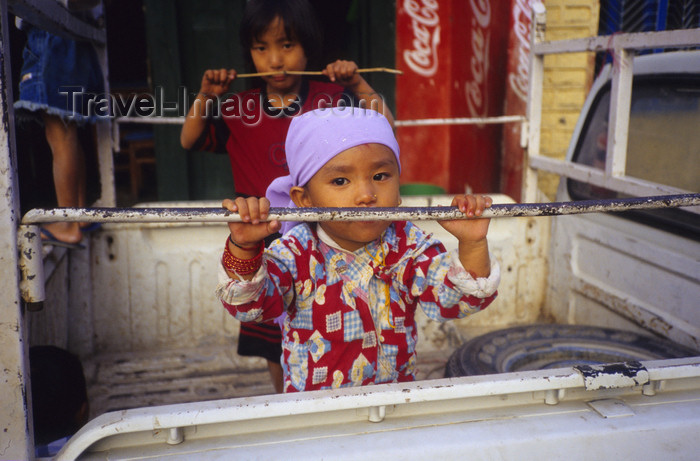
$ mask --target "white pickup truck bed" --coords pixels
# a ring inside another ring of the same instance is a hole
[[[442,457],[448,459],[696,459],[700,448],[700,357],[649,361],[600,368],[572,367],[422,381],[273,396],[263,361],[238,357],[234,350],[238,326],[214,297],[215,269],[226,234],[226,226],[192,222],[173,224],[106,224],[86,241],[87,250],[69,252],[58,248],[43,258],[32,248],[26,222],[18,228],[18,200],[8,193],[0,224],[0,265],[15,275],[0,283],[9,294],[1,303],[7,317],[0,338],[5,380],[0,388],[13,398],[2,400],[4,453],[33,453],[26,350],[32,344],[56,344],[82,357],[88,380],[93,419],[65,444],[57,459],[271,459],[377,459]],[[544,322],[560,326],[584,323],[665,337],[697,349],[699,336],[700,246],[698,239],[655,228],[638,221],[603,214],[586,216],[493,219],[489,235],[490,248],[501,265],[503,281],[496,302],[483,312],[465,320],[439,325],[420,319],[419,360],[423,378],[441,378],[442,365],[452,350],[475,335],[510,326]],[[624,177],[624,161],[599,168],[576,164],[571,150],[562,165],[538,155],[542,68],[540,61],[531,72],[528,167],[569,175],[594,188],[610,188],[628,195],[681,193],[669,184]],[[658,35],[601,37],[573,41],[574,52],[648,40],[648,46],[663,47],[671,32]],[[626,49],[616,47],[613,74],[621,72],[623,89],[634,59]],[[17,189],[9,154],[0,157],[0,182],[9,191]],[[616,124],[623,126],[624,93],[615,83],[612,99]],[[27,287],[32,284],[46,293],[42,311],[31,311]],[[536,58],[571,44],[541,43],[541,37],[530,49]],[[682,32],[673,47],[700,43],[700,29]],[[608,158],[624,159],[627,146],[608,137]],[[684,60],[684,78],[698,79],[700,60]],[[0,132],[2,152],[10,152],[6,129]],[[415,198],[425,205],[446,204],[439,198]],[[28,271],[28,260],[38,261],[43,273]],[[529,199],[537,183],[528,176],[525,181]],[[673,58],[657,72],[671,72]],[[558,199],[571,199],[563,184]],[[538,37],[544,24],[533,20]],[[681,169],[692,174],[696,164]],[[685,112],[696,117],[697,106]],[[649,148],[655,162],[660,154]],[[403,205],[419,205],[406,198]]]
[[[349,459],[401,457],[411,459],[439,456],[449,459],[606,459],[610,458],[695,459],[700,448],[700,356],[590,369],[578,367],[454,378],[289,395],[263,395],[211,401],[199,402],[112,412],[96,417],[70,441],[58,457],[67,460],[86,450],[85,458],[165,457],[227,459],[232,457],[268,459],[272,457]],[[579,216],[493,219],[489,236],[490,248],[501,264],[503,279],[497,302],[481,314],[438,327],[426,321],[420,328],[419,353],[438,363],[454,348],[475,334],[511,325],[547,321],[563,324],[591,324],[668,337],[686,346],[697,349],[697,308],[700,297],[700,246],[696,240],[628,218],[600,214]],[[213,280],[211,260],[216,260],[226,229],[210,225],[193,229],[190,224],[177,226],[106,226],[92,247],[92,290],[105,285],[120,295],[103,301],[104,313],[94,303],[92,321],[77,338],[95,351],[125,352],[191,345],[196,350],[210,339],[230,361],[234,354],[226,351],[226,340],[235,338],[235,326],[203,287]],[[576,166],[594,187],[606,187],[611,179]],[[197,252],[177,251],[197,234]],[[559,197],[570,200],[569,192],[563,181]],[[633,187],[643,188],[649,185],[632,181]],[[415,198],[440,202],[444,198]],[[671,72],[670,60],[662,69]],[[223,335],[202,334],[217,331]]]

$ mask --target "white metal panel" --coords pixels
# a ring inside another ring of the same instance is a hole
[[[0,396],[0,420],[2,427],[0,434],[0,457],[7,459],[27,459],[32,456],[31,407],[28,401],[31,394],[28,384],[28,345],[26,341],[26,326],[19,286],[20,276],[18,265],[17,228],[19,220],[19,190],[16,173],[16,159],[14,139],[14,119],[12,115],[12,85],[9,52],[9,27],[6,0],[1,0],[0,5],[0,86],[0,354]]]
[[[106,225],[95,245],[93,264],[95,296],[100,307],[95,313],[96,350],[113,352],[159,348],[165,346],[196,346],[200,343],[232,336],[236,332],[234,319],[224,310],[214,295],[214,289],[217,283],[216,268],[228,231],[224,224],[209,225],[193,224],[171,225]]]
[[[589,323],[584,319],[595,320],[594,324],[611,325],[616,317],[623,317],[638,326],[696,349],[700,347],[700,243],[610,215],[557,217],[554,224],[553,239],[555,246],[553,250],[546,309],[557,321],[567,323]],[[596,303],[600,310],[590,313],[591,303]],[[591,302],[583,302],[580,296]]]
[[[644,363],[650,380],[666,384],[645,396],[640,386],[585,391],[583,376],[571,368],[437,380],[430,387],[420,383],[388,384],[331,391],[306,392],[294,396],[278,395],[159,407],[106,414],[84,426],[59,454],[58,459],[73,459],[90,447],[83,459],[146,457],[177,459],[270,459],[274,458],[295,459],[422,459],[438,457],[449,459],[607,459],[611,454],[620,459],[639,457],[664,460],[672,447],[673,459],[692,459],[700,449],[700,440],[695,435],[700,428],[700,358]],[[592,400],[615,399],[629,410],[607,418],[586,403]],[[547,404],[547,396],[552,392],[560,396]]]
[[[68,328],[69,292],[64,288],[69,278],[69,258],[66,252],[62,252],[62,257],[58,259],[51,278],[47,280],[46,290],[49,295],[48,300],[44,302],[41,310],[27,313],[27,323],[29,331],[28,340],[30,346],[50,344],[63,348],[68,347]]]

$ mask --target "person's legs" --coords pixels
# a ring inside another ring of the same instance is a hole
[[[85,167],[85,156],[78,137],[77,127],[75,123],[66,123],[57,116],[44,113],[44,119],[46,138],[52,152],[53,160],[53,174],[58,207],[85,207],[85,192],[86,188]],[[44,228],[54,235],[58,240],[69,243],[78,243],[83,239],[78,222],[57,222],[45,225]]]
[[[268,367],[275,390],[278,394],[283,392],[283,372],[282,368],[281,363],[268,360]]]
[[[282,354],[281,341],[282,343],[282,333],[279,326],[275,323],[271,322],[241,322],[238,340],[237,349],[238,354],[242,356],[250,356],[261,357],[266,359],[271,379],[275,392],[279,393],[283,392],[283,370],[280,361]]]

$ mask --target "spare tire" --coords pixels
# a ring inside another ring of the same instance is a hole
[[[474,338],[458,348],[450,357],[446,365],[445,376],[450,377],[557,368],[578,365],[591,365],[639,360],[650,360],[693,356],[698,355],[697,351],[664,339],[656,338],[627,331],[592,326],[545,324],[536,324],[514,327],[496,331]]]

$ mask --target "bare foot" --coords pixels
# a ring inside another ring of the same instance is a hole
[[[71,244],[76,244],[82,241],[83,235],[79,227],[79,224],[74,222],[58,222],[54,223],[50,223],[43,226],[50,233],[59,241]]]

